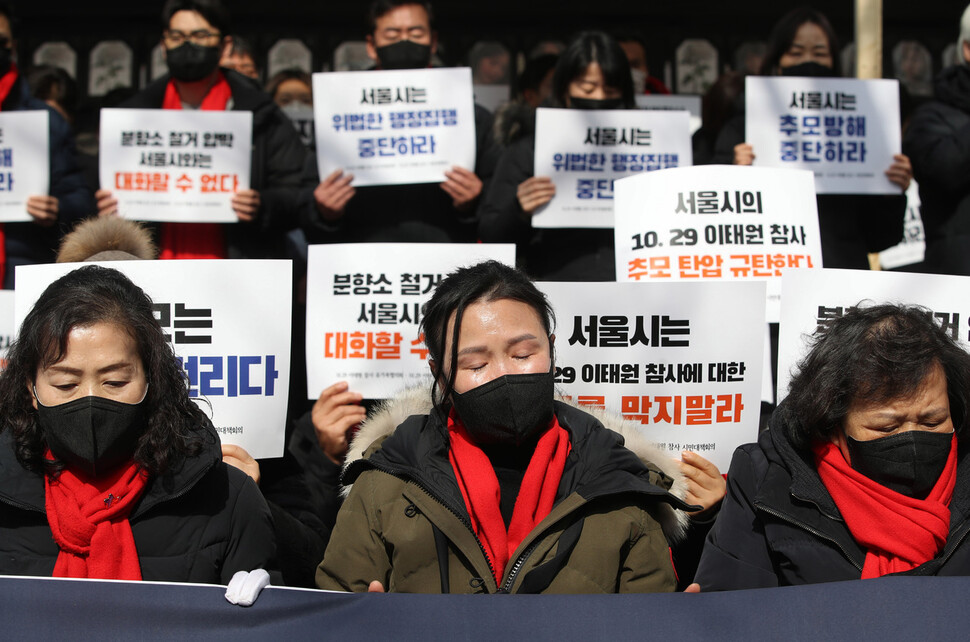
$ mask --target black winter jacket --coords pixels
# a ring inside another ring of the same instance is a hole
[[[1,112],[32,110],[47,110],[49,114],[49,162],[50,180],[49,195],[58,198],[57,224],[47,228],[32,222],[4,223],[4,247],[6,254],[6,268],[3,285],[6,290],[14,287],[15,266],[54,262],[61,236],[71,230],[77,221],[96,212],[93,196],[77,163],[74,138],[70,126],[58,113],[43,102],[30,95],[27,82],[21,74],[0,107]]]
[[[970,275],[970,171],[970,66],[958,65],[944,70],[935,81],[935,100],[920,107],[911,118],[903,140],[903,151],[911,158],[914,174],[920,188],[921,214],[927,239],[926,260],[927,266],[932,272]]]
[[[250,188],[259,192],[261,204],[254,222],[226,224],[227,258],[285,258],[284,234],[298,225],[297,206],[302,173],[307,153],[292,123],[277,107],[270,96],[253,85],[252,81],[232,70],[222,69],[232,93],[231,106],[232,111],[253,111],[252,158]],[[165,75],[123,104],[124,108],[157,109],[162,107],[169,76]]]
[[[762,432],[758,443],[742,446],[736,451],[727,476],[728,490],[717,519],[708,536],[695,579],[704,591],[758,588],[860,579],[866,552],[853,538],[815,468],[812,454],[797,451],[787,437],[784,424],[785,406],[783,402],[773,417],[769,430]],[[901,575],[970,575],[970,545],[965,543],[970,527],[970,453],[962,452],[958,458],[957,481],[950,504],[951,515],[950,532],[943,550],[937,558]]]
[[[144,580],[226,584],[236,571],[266,568],[274,552],[273,526],[269,510],[254,482],[241,471],[222,463],[218,439],[210,424],[211,440],[203,453],[187,460],[179,470],[150,480],[147,489],[129,517]],[[45,487],[42,475],[25,470],[15,458],[10,434],[8,430],[0,436],[0,575],[18,575],[51,576],[60,550],[52,537],[45,510]]]

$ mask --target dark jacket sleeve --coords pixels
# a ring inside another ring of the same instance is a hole
[[[255,482],[244,473],[229,466],[228,471],[231,486],[236,490],[229,500],[232,504],[229,528],[229,538],[219,580],[226,585],[237,571],[249,571],[259,568],[265,569],[270,567],[275,548],[273,520],[269,509]]]
[[[261,229],[288,230],[298,226],[299,189],[307,185],[303,172],[308,152],[291,122],[274,104],[268,108],[259,147],[254,152],[254,162],[259,166],[253,168],[252,175],[258,183],[251,187],[260,193],[260,205],[256,223]]]
[[[954,126],[938,105],[929,104],[920,109],[912,118],[903,138],[903,153],[910,157],[917,182],[931,184],[956,196],[961,196],[970,191],[970,121],[958,127]]]
[[[340,483],[341,466],[330,460],[319,446],[312,423],[312,411],[308,411],[294,423],[294,428],[288,446],[288,451],[301,467],[314,511],[327,532],[332,531],[341,502]]]
[[[531,221],[523,211],[516,196],[519,184],[534,175],[534,137],[530,136],[514,142],[506,148],[499,158],[496,170],[479,210],[479,238],[485,242],[497,242],[502,243],[527,241],[532,231]]]
[[[716,521],[708,536],[695,577],[703,592],[709,591],[771,587],[778,586],[778,579],[774,570],[762,522],[753,504],[759,483],[765,473],[767,463],[757,446],[753,444],[736,449],[727,477],[727,493]]]
[[[713,164],[721,164],[730,165],[734,163],[734,146],[745,142],[745,125],[744,114],[742,110],[742,113],[736,115],[727,121],[719,132],[715,142],[715,146],[712,161]],[[758,150],[753,150],[756,155]]]
[[[58,221],[65,230],[73,227],[73,223],[94,213],[94,205],[93,196],[85,180],[76,158],[75,142],[68,123],[56,111],[48,110],[50,114],[50,195],[58,198]]]

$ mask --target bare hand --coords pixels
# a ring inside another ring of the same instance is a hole
[[[742,143],[734,146],[734,165],[744,165],[748,166],[752,165],[755,158],[752,145],[747,143]]]
[[[385,593],[385,590],[381,582],[375,580],[370,583],[368,588],[368,592],[381,593]]]
[[[325,178],[314,190],[313,195],[317,209],[325,221],[335,221],[343,216],[346,205],[356,192],[355,188],[351,184],[354,177],[352,173],[344,175],[342,170],[338,169]]]
[[[54,225],[57,220],[57,216],[59,209],[59,203],[57,197],[46,195],[32,195],[27,198],[26,207],[28,214],[34,217],[34,222],[42,226],[47,227]]]
[[[691,583],[684,591],[684,593],[701,593],[701,588],[698,583]]]
[[[233,445],[223,444],[222,448],[223,462],[236,468],[242,471],[252,478],[255,483],[259,484],[260,478],[259,464],[246,450],[239,446]]]
[[[362,394],[349,391],[349,383],[339,382],[323,390],[311,411],[311,419],[321,448],[328,458],[338,465],[342,464],[349,446],[347,436],[349,431],[366,418],[366,410],[360,404]]]
[[[111,191],[102,189],[95,192],[98,217],[113,216],[118,215],[118,202]]]
[[[536,176],[528,179],[523,182],[518,186],[516,195],[519,203],[524,213],[530,216],[534,214],[536,210],[550,201],[555,195],[555,187],[549,177]]]
[[[685,501],[690,504],[702,505],[703,509],[690,515],[699,515],[714,507],[722,500],[726,493],[726,483],[719,470],[714,464],[697,454],[689,451],[683,451],[679,466],[687,481],[687,494]]]
[[[444,172],[447,180],[440,184],[441,188],[452,198],[454,207],[459,210],[468,210],[481,193],[483,185],[481,180],[474,172],[455,165],[451,170]]]
[[[904,193],[909,188],[913,175],[910,159],[905,154],[894,154],[894,161],[886,171],[885,174],[890,181],[900,187]]]
[[[250,222],[254,220],[259,209],[261,202],[260,195],[256,190],[248,189],[234,193],[231,202],[232,208],[235,212],[239,221],[244,222]]]

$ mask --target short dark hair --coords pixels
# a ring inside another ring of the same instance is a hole
[[[835,64],[839,46],[835,32],[831,24],[824,14],[808,6],[803,6],[792,10],[783,16],[774,26],[769,36],[767,48],[760,72],[761,75],[775,75],[781,58],[790,48],[800,27],[806,23],[813,23],[820,27],[826,36],[833,59],[833,69],[838,69]]]
[[[19,20],[12,4],[8,2],[0,2],[0,15],[5,16],[10,24],[11,32],[11,38],[15,38],[20,28]]]
[[[440,406],[440,401],[449,399],[454,387],[460,329],[464,311],[467,306],[478,301],[494,301],[504,299],[512,299],[529,305],[536,311],[547,335],[551,335],[555,326],[555,315],[546,297],[535,285],[529,277],[519,270],[494,260],[490,260],[472,266],[457,269],[440,282],[431,299],[424,305],[424,315],[421,326],[430,357],[435,363],[438,370],[437,376],[444,384],[441,397],[437,396],[438,387],[436,382],[432,384],[432,400],[435,406]],[[453,313],[455,317],[452,339],[450,372],[445,372],[445,351],[447,327]]]
[[[518,77],[518,90],[520,94],[526,89],[537,90],[548,73],[555,68],[559,58],[558,54],[542,54],[527,60],[524,70]]]
[[[281,70],[274,75],[267,83],[264,90],[275,99],[275,95],[280,85],[284,82],[290,80],[298,80],[302,82],[312,89],[312,76],[302,69],[293,67]]]
[[[257,58],[256,51],[249,39],[246,38],[237,34],[229,34],[230,38],[230,48],[229,53],[232,55],[247,56],[255,62]]]
[[[570,83],[583,74],[591,63],[598,63],[602,71],[606,85],[620,90],[622,99],[627,108],[635,107],[634,92],[629,64],[625,54],[617,41],[603,31],[588,31],[579,34],[561,55],[558,61],[553,79],[553,92],[551,99],[553,106],[565,107]]]
[[[172,18],[178,11],[192,11],[198,13],[224,36],[230,32],[230,24],[228,11],[219,0],[167,0],[162,11],[162,27],[163,31],[168,29]]]
[[[27,75],[27,81],[32,95],[39,100],[56,102],[73,118],[77,110],[79,102],[77,83],[64,69],[51,65],[38,65],[33,67]]]
[[[935,320],[932,311],[917,306],[895,305],[876,305],[862,308],[861,304],[832,322],[826,331],[812,335],[810,352],[799,364],[790,384],[788,394],[777,410],[790,439],[797,449],[807,452],[814,443],[826,441],[843,428],[845,418],[854,400],[879,403],[911,396],[920,390],[931,371],[939,364],[946,377],[951,416],[959,439],[967,435],[968,413],[970,406],[970,355],[947,334]]]
[[[417,0],[374,0],[370,5],[367,14],[367,34],[372,35],[375,33],[377,26],[377,20],[392,11],[402,6],[413,5],[421,6],[426,11],[430,29],[434,30],[434,13],[430,2]]]
[[[36,380],[37,371],[61,360],[66,353],[69,332],[73,329],[103,322],[116,324],[134,339],[149,384],[145,399],[147,425],[137,444],[134,460],[153,474],[159,475],[177,467],[183,458],[199,453],[207,442],[214,443],[215,432],[205,430],[210,421],[188,395],[187,378],[153,313],[152,300],[118,270],[92,265],[77,269],[58,279],[46,288],[22,323],[17,339],[9,350],[7,366],[0,375],[0,415],[4,420],[0,427],[11,431],[17,460],[26,468],[38,472],[53,472],[63,468],[63,463],[45,459],[46,444],[36,417],[28,384]]]

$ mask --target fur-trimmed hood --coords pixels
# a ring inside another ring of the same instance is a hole
[[[345,472],[354,462],[362,460],[374,443],[389,436],[409,417],[416,415],[428,415],[432,410],[432,403],[426,387],[407,389],[397,396],[384,402],[363,424],[351,441],[344,467]],[[643,436],[637,423],[627,420],[616,414],[597,409],[579,406],[573,402],[558,399],[596,419],[605,427],[621,436],[625,447],[634,453],[641,462],[649,468],[658,470],[673,481],[668,492],[679,500],[686,501],[687,483],[679,468],[678,462],[670,457]],[[682,539],[689,524],[689,517],[684,511],[676,509],[665,503],[657,503],[657,516],[669,541],[674,542]],[[349,484],[341,491],[346,495],[350,489]]]
[[[521,138],[534,134],[536,114],[535,109],[525,102],[514,100],[504,104],[495,112],[493,128],[494,139],[500,146],[504,147]]]
[[[58,263],[110,260],[152,260],[157,258],[157,249],[148,230],[137,222],[117,217],[87,219],[78,224],[73,231],[63,238],[57,258]]]

